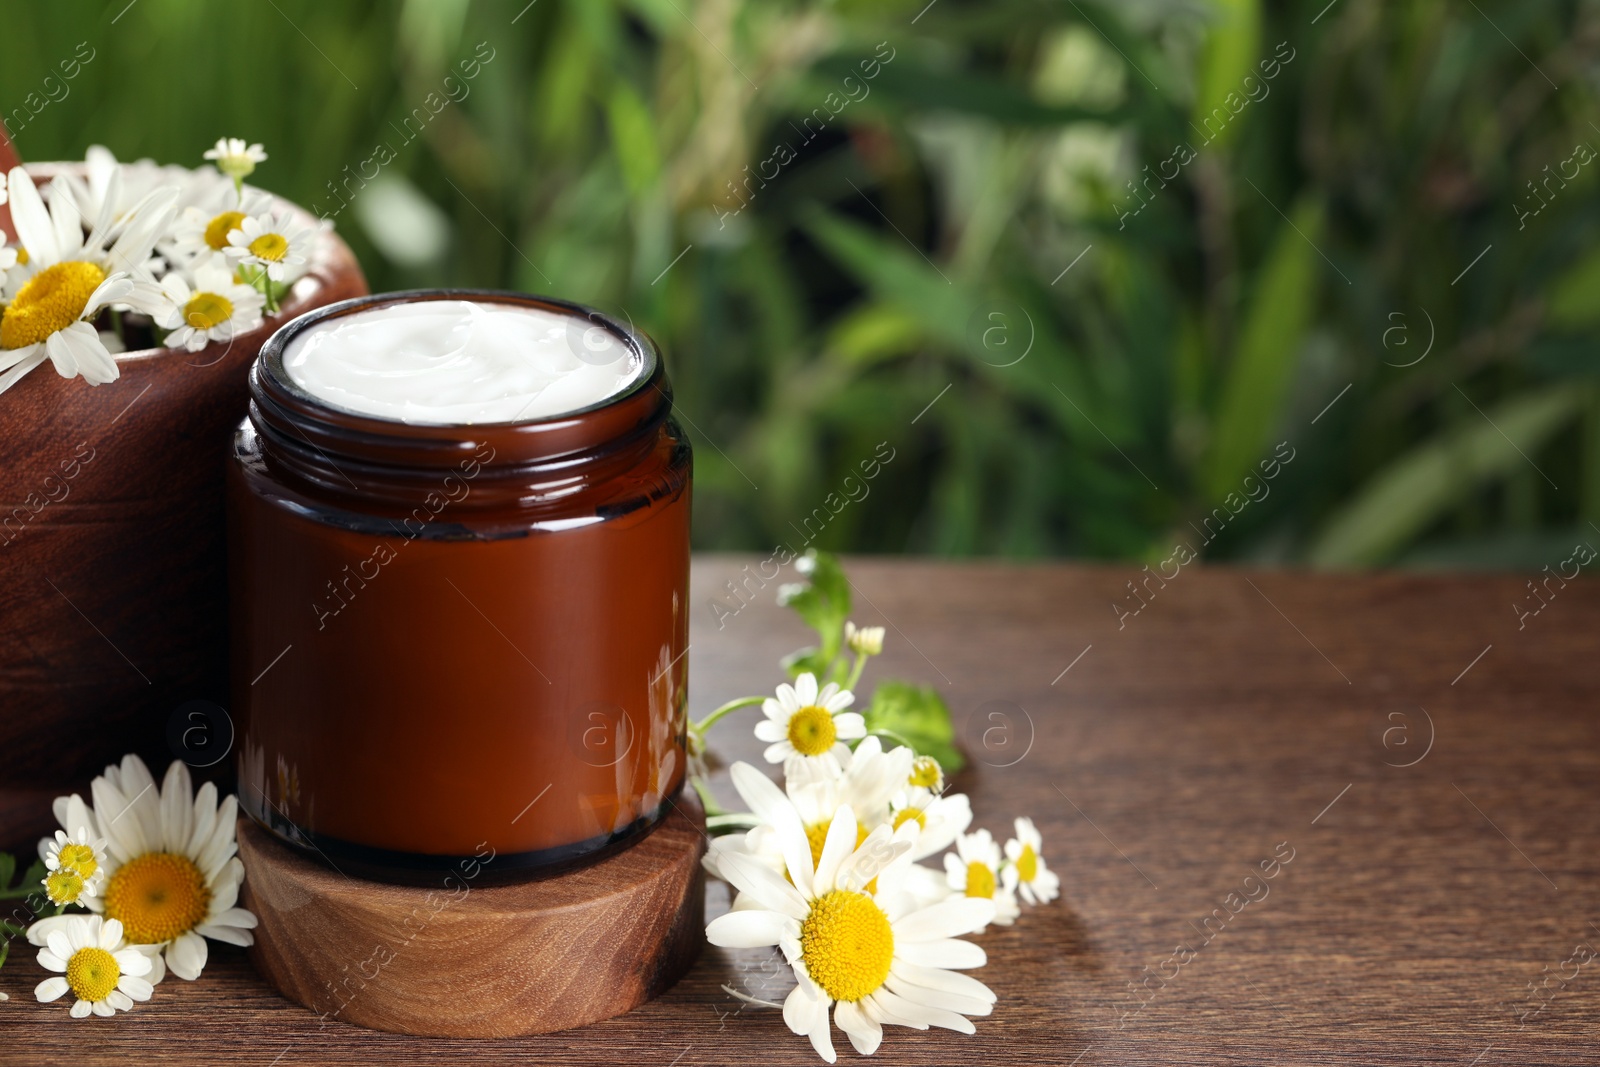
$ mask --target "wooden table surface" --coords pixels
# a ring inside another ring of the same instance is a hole
[[[958,778],[982,824],[1004,837],[1014,814],[1034,817],[1064,888],[1061,900],[981,937],[991,962],[979,975],[1000,997],[974,1036],[890,1028],[876,1062],[1022,1064],[1596,1064],[1600,1055],[1600,757],[1600,582],[1558,586],[1541,613],[1518,620],[1528,577],[1329,576],[1189,567],[1119,623],[1113,600],[1132,608],[1128,568],[852,561],[860,623],[888,625],[886,650],[871,672],[936,683],[966,729],[974,764]],[[421,1040],[326,1024],[268,991],[239,950],[217,945],[200,982],[166,981],[153,1001],[113,1020],[70,1021],[61,1005],[33,1004],[31,988],[44,975],[24,953],[0,971],[0,1065],[156,1062],[252,1065],[466,1063],[682,1065],[820,1063],[773,1011],[743,1006],[723,986],[780,1001],[790,982],[769,952],[708,949],[692,974],[663,998],[625,1017],[567,1033],[502,1042]],[[718,629],[709,603],[745,560],[710,556],[695,563],[691,671],[694,712],[774,684],[776,657],[804,642],[805,631],[766,591]],[[729,758],[758,758],[749,718],[732,717],[712,737]],[[1274,855],[1293,857],[1270,881],[1246,879]],[[726,888],[712,886],[710,911],[726,909]],[[836,1032],[841,1061],[859,1059]]]

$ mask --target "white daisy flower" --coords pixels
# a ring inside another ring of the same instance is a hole
[[[49,930],[37,958],[40,965],[58,974],[40,983],[34,991],[38,1002],[52,1002],[70,991],[76,998],[69,1012],[73,1018],[84,1018],[91,1014],[108,1017],[131,1008],[134,1001],[147,1001],[153,993],[152,982],[145,977],[152,971],[152,959],[139,949],[125,944],[123,925],[115,919],[103,921],[100,916],[71,915]]]
[[[850,754],[845,741],[866,737],[864,718],[858,713],[845,711],[854,701],[854,695],[831,682],[819,691],[816,676],[808,671],[800,675],[792,686],[787,683],[778,685],[775,698],[768,698],[761,704],[767,720],[757,724],[754,732],[758,739],[770,743],[764,754],[768,763],[780,763],[797,756],[816,761],[835,773]]]
[[[103,877],[105,839],[92,837],[87,826],[83,824],[71,837],[63,830],[56,831],[54,839],[41,839],[40,849],[48,874],[42,881],[49,899],[58,906],[78,902],[80,897],[94,897]]]
[[[109,208],[103,210],[85,239],[80,212],[72,196],[54,196],[48,211],[27,171],[18,166],[8,176],[12,217],[22,247],[28,254],[26,279],[11,295],[0,320],[0,393],[48,358],[63,377],[83,376],[91,385],[114,381],[121,373],[91,323],[102,309],[115,303],[147,311],[155,286],[129,276],[149,255],[157,237],[171,221],[177,192],[166,187],[152,192],[120,223],[113,224]]]
[[[183,263],[209,259],[231,247],[228,237],[240,228],[245,218],[270,211],[271,201],[266,195],[252,188],[237,189],[230,183],[219,183],[211,192],[196,203],[184,208],[173,227],[171,240],[162,246],[176,260]]]
[[[879,738],[867,736],[847,758],[848,765],[839,773],[831,773],[810,761],[789,761],[786,786],[788,801],[799,814],[815,860],[819,858],[836,813],[847,806],[857,822],[857,839],[863,841],[872,830],[889,822],[891,800],[904,781],[912,758],[910,749],[901,746],[884,753]],[[732,850],[745,852],[776,872],[782,872],[784,859],[776,828],[764,820],[742,836],[731,835],[715,838],[704,863],[713,875],[720,875],[718,864],[721,853]],[[738,778],[734,783],[746,803],[759,816],[753,798],[742,790]]]
[[[178,272],[169,273],[159,284],[165,300],[164,305],[152,313],[157,323],[171,331],[164,340],[167,347],[198,351],[211,341],[227,341],[260,325],[265,298],[257,288],[237,282],[229,269],[214,262],[197,267],[193,272],[194,287]]]
[[[77,795],[55,800],[55,815],[63,826],[86,826],[106,839],[105,884],[101,894],[84,902],[90,910],[120,922],[132,943],[160,948],[151,982],[159,982],[167,969],[188,981],[199,977],[208,957],[207,938],[242,946],[252,945],[256,916],[235,905],[245,870],[236,856],[237,800],[231,795],[218,804],[215,785],[207,782],[194,792],[186,765],[173,761],[159,790],[144,763],[132,754],[92,782],[93,809]],[[37,946],[70,915],[42,919],[29,929],[29,940]]]
[[[1000,848],[986,828],[962,835],[956,840],[956,853],[945,852],[944,859],[948,884],[951,890],[966,897],[992,900],[994,904],[993,921],[1000,925],[1012,925],[1020,912],[1015,899],[1015,876],[1008,867],[1002,873]]]
[[[913,851],[913,860],[919,860],[946,850],[970,825],[973,815],[968,797],[964,794],[952,793],[940,795],[926,789],[914,788],[897,793],[891,801],[891,826],[896,829],[910,822],[919,828]]]
[[[874,656],[882,653],[885,630],[883,626],[859,628],[852,622],[846,621],[844,636],[845,645],[860,655]]]
[[[268,157],[260,143],[248,144],[243,138],[220,138],[214,147],[204,152],[204,158],[213,161],[222,173],[236,180],[241,180],[253,172],[257,164],[266,161]]]
[[[991,901],[955,897],[928,907],[918,907],[899,889],[910,864],[910,842],[882,825],[858,845],[853,831],[854,813],[841,809],[818,860],[813,863],[800,815],[781,791],[750,765],[740,763],[731,768],[737,785],[782,838],[788,879],[749,858],[730,854],[723,874],[752,905],[718,917],[706,927],[710,943],[729,948],[780,947],[799,982],[783,1003],[783,1018],[793,1032],[807,1037],[824,1061],[836,1062],[828,1012],[862,1055],[876,1052],[887,1024],[922,1029],[934,1025],[970,1034],[976,1029],[966,1016],[988,1016],[997,998],[983,983],[956,971],[984,965],[987,956],[979,946],[954,939],[983,927],[994,915]]]
[[[910,787],[926,789],[938,794],[944,790],[944,777],[942,767],[936,758],[924,755],[919,755],[914,758],[907,783]]]
[[[1015,871],[1018,890],[1025,901],[1031,905],[1049,902],[1059,896],[1059,877],[1047,867],[1042,855],[1042,838],[1031,818],[1019,817],[1014,822],[1016,837],[1007,842],[1004,849],[1010,868]]]
[[[227,234],[228,246],[224,251],[234,262],[263,268],[273,282],[287,283],[302,274],[312,233],[309,229],[291,230],[287,216],[276,216],[269,211],[255,216],[247,216]]]

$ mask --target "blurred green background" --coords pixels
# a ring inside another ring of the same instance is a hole
[[[428,285],[502,286],[560,295],[625,313],[667,347],[681,415],[697,448],[696,545],[767,550],[779,542],[855,551],[1166,560],[1181,540],[1210,557],[1334,566],[1534,566],[1559,563],[1579,538],[1600,543],[1600,408],[1592,368],[1600,283],[1596,4],[1194,1],[605,0],[201,3],[197,0],[7,3],[0,45],[0,108],[25,159],[77,158],[95,141],[123,157],[192,164],[219,134],[264,142],[271,156],[254,181],[335,217],[377,290]],[[893,454],[867,482],[861,465]]]

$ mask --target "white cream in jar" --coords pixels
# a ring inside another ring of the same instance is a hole
[[[554,417],[588,408],[618,393],[637,379],[642,365],[638,356],[621,338],[579,316],[526,307],[459,300],[432,300],[388,306],[333,318],[295,337],[284,352],[283,367],[294,383],[322,401],[353,412],[415,424],[460,425],[513,422]]]

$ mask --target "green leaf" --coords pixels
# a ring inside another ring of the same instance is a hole
[[[839,653],[844,623],[849,615],[852,603],[849,584],[836,557],[829,553],[812,550],[803,557],[802,573],[809,568],[808,580],[800,589],[789,593],[782,602],[797,613],[818,634],[820,645],[814,648],[803,649],[785,658],[783,662],[791,677],[809,671],[817,675],[819,681],[825,681],[824,674]]]
[[[1235,136],[1239,125],[1235,119],[1249,103],[1248,92],[1243,83],[1245,78],[1253,74],[1260,50],[1261,22],[1260,0],[1212,0],[1215,20],[1208,29],[1201,61],[1193,121],[1195,126],[1205,130],[1213,143],[1225,142]],[[1245,101],[1237,111],[1228,105],[1230,93],[1236,101]],[[1208,118],[1214,122],[1213,128],[1205,126]]]
[[[0,853],[0,890],[8,889],[11,885],[15,869],[15,859],[10,853]]]
[[[918,753],[936,758],[947,774],[953,774],[965,766],[965,760],[954,744],[954,730],[948,705],[932,686],[919,686],[903,681],[890,680],[879,684],[864,715],[867,730],[902,742]]]
[[[617,82],[607,102],[607,110],[613,146],[631,193],[636,196],[654,185],[661,171],[661,156],[656,135],[655,122],[647,105],[626,83]]]
[[[1562,385],[1515,397],[1485,413],[1485,418],[1471,412],[1459,425],[1441,433],[1389,464],[1368,480],[1352,501],[1328,523],[1309,551],[1310,563],[1320,567],[1366,566],[1386,562],[1452,507],[1486,483],[1520,471],[1544,442],[1576,416],[1584,400],[1584,392]]]
[[[1321,231],[1322,210],[1313,200],[1301,200],[1279,230],[1273,249],[1258,272],[1254,298],[1247,310],[1238,347],[1213,423],[1214,435],[1204,468],[1203,486],[1211,502],[1222,500],[1253,467],[1279,422],[1314,305],[1319,256],[1313,245]]]
[[[853,97],[872,108],[888,103],[919,112],[941,111],[980,116],[1007,124],[1023,126],[1054,126],[1088,120],[1116,123],[1130,116],[1129,108],[1095,109],[1047,104],[1035,98],[1026,88],[990,77],[918,62],[903,50],[893,51],[890,60],[876,63],[876,77],[866,77],[861,65],[867,63],[866,71],[874,70],[873,55],[839,54],[821,59],[814,66],[813,93],[836,93],[836,101],[843,98],[843,90],[853,90]],[[818,121],[831,115],[825,99],[818,97],[819,107],[809,114]],[[846,103],[838,108],[844,122],[852,117]]]
[[[1600,323],[1600,300],[1595,299],[1600,290],[1600,249],[1585,257],[1551,283],[1546,306],[1549,323],[1563,330],[1576,331]]]

